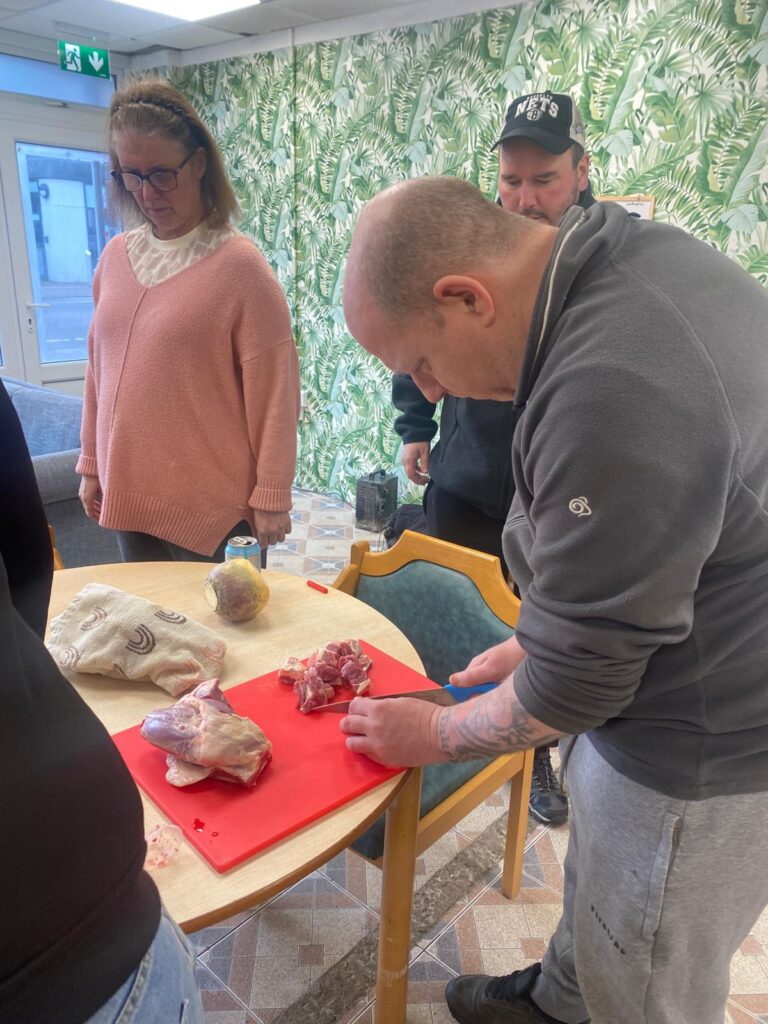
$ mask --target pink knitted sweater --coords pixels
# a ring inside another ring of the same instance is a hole
[[[296,431],[299,408],[298,360],[285,297],[266,260],[244,236],[233,236],[200,261],[151,288],[139,285],[126,253],[124,234],[110,241],[102,255],[94,279],[94,317],[91,325],[78,473],[98,477],[103,493],[100,526],[147,533],[209,556],[230,528],[244,518],[253,525],[252,507],[267,511],[289,511],[296,458]]]

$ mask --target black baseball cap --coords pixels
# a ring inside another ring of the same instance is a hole
[[[563,154],[575,143],[586,151],[584,122],[576,104],[569,95],[545,91],[516,98],[508,107],[505,124],[501,135],[492,148],[494,149],[502,143],[515,138],[527,138],[553,154]]]

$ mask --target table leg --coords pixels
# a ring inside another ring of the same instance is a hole
[[[412,906],[416,851],[416,841],[422,778],[422,768],[411,769],[410,776],[387,811],[383,863],[381,914],[375,1012],[376,1021],[380,1024],[405,1024]]]

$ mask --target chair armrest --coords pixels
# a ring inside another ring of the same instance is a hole
[[[72,449],[65,451],[34,456],[32,460],[37,482],[44,505],[77,497],[80,483],[80,477],[75,470],[81,449]]]

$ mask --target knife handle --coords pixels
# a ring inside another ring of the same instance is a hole
[[[459,687],[448,684],[443,688],[448,691],[457,702],[462,702],[489,691],[497,687],[499,684],[495,682],[491,682],[468,687]]]

